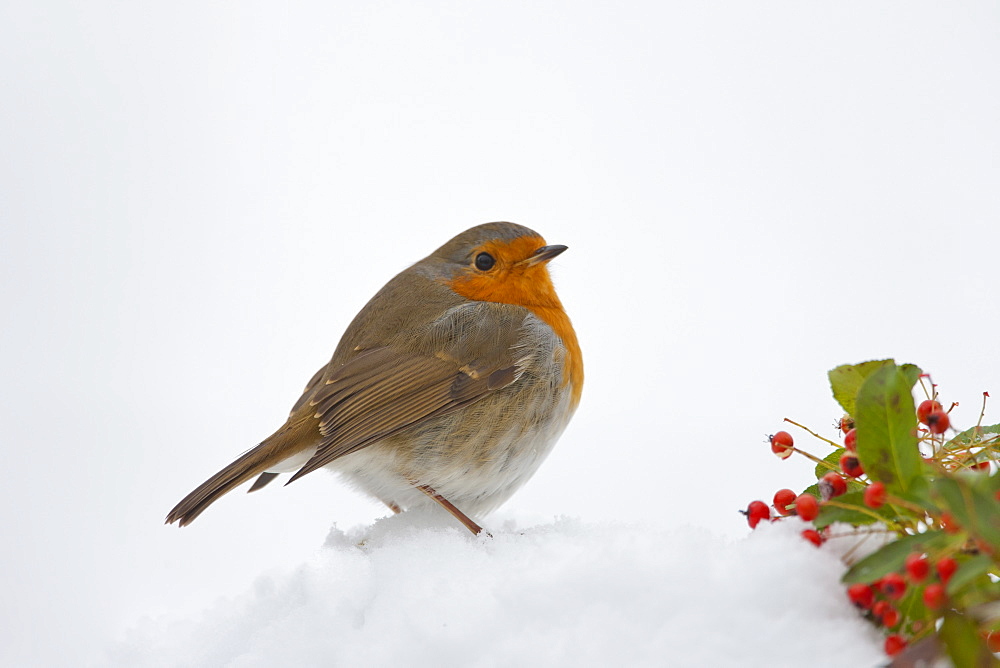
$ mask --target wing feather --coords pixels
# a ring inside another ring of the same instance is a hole
[[[529,361],[518,347],[527,312],[524,308],[502,304],[475,302],[459,305],[449,310],[421,335],[365,349],[336,366],[331,366],[342,357],[335,354],[333,362],[315,376],[297,405],[302,419],[314,420],[320,438],[316,452],[310,460],[290,478],[290,482],[337,459],[409,427],[469,405],[517,381]]]
[[[349,363],[329,377],[325,385],[318,388],[309,403],[313,404],[322,440],[315,455],[291,478],[290,482],[345,455],[415,424],[460,408],[510,384],[516,377],[516,367],[478,372],[447,358],[411,353],[399,353],[387,347],[366,352],[362,364]]]

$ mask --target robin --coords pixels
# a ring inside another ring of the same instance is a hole
[[[424,259],[395,276],[363,307],[345,332],[330,362],[313,376],[282,427],[199,486],[172,509],[165,522],[187,525],[224,494],[255,477],[250,493],[264,487],[282,472],[294,472],[287,484],[323,466],[331,469],[396,512],[436,501],[476,535],[483,529],[465,514],[485,514],[502,504],[535,472],[569,422],[579,402],[584,378],[581,352],[574,329],[557,296],[546,265],[568,247],[548,244],[535,232],[518,224],[498,222],[479,225],[459,234]]]

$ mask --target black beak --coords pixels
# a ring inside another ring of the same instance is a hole
[[[562,245],[547,245],[538,249],[528,258],[524,261],[527,266],[532,266],[549,261],[568,249],[568,246]]]

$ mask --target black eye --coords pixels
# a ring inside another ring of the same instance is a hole
[[[482,271],[487,271],[495,265],[495,260],[493,256],[485,252],[481,252],[476,256],[474,264],[476,268]]]

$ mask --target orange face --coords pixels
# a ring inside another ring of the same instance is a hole
[[[485,242],[472,251],[473,262],[464,272],[447,282],[449,287],[458,294],[472,300],[497,302],[532,307],[562,308],[546,267],[546,260],[537,260],[535,252],[546,245],[543,238],[535,236],[527,236],[508,241],[497,240]]]
[[[523,306],[547,323],[564,342],[567,356],[564,383],[572,383],[573,403],[577,403],[582,392],[583,376],[582,358],[575,333],[558,297],[546,266],[549,260],[565,248],[552,246],[553,252],[538,251],[547,247],[544,239],[538,236],[524,236],[511,240],[492,240],[477,246],[472,253],[473,261],[465,270],[445,282],[455,293],[472,300],[496,302]]]

